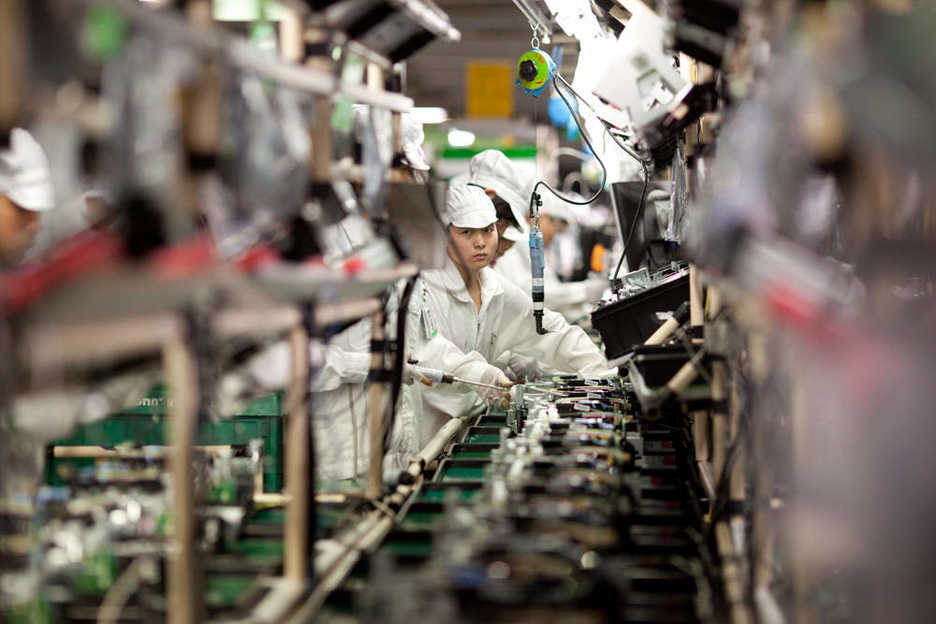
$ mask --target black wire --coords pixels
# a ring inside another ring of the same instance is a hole
[[[752,428],[750,424],[748,399],[746,397],[745,404],[738,414],[738,428],[734,438],[726,450],[726,456],[724,465],[715,487],[715,497],[711,514],[711,526],[714,527],[716,521],[720,519],[730,502],[730,474],[744,446],[750,447],[751,443]]]
[[[553,77],[553,86],[569,110],[585,143],[595,157],[602,169],[602,180],[596,192],[589,199],[580,201],[563,196],[560,192],[552,188],[549,184],[542,180],[538,180],[534,186],[530,200],[530,217],[534,216],[536,190],[542,185],[559,199],[573,205],[586,205],[595,202],[603,191],[607,180],[607,169],[594,148],[584,128],[580,118],[567,98],[558,85],[560,80],[566,85],[573,94],[587,104],[587,102],[579,96],[557,72]]]
[[[580,205],[586,205],[595,201],[604,190],[607,179],[607,170],[603,162],[599,157],[583,127],[580,117],[558,86],[559,81],[577,98],[594,111],[590,103],[584,98],[557,72],[553,78],[553,86],[568,108],[578,128],[583,140],[595,157],[602,169],[602,181],[596,193],[589,199],[582,201],[575,201],[563,196],[549,185],[541,180],[537,182],[531,195],[530,213],[532,217],[537,187],[544,186],[558,198],[571,204]],[[621,267],[627,251],[636,229],[636,225],[641,219],[646,199],[650,178],[650,170],[648,166],[648,161],[642,158],[623,143],[619,142],[606,123],[602,122],[606,131],[614,143],[639,163],[644,171],[644,184],[638,209],[624,245],[623,250],[612,279],[617,279]]]
[[[592,110],[590,103],[584,98],[557,72],[553,78],[553,86],[569,110],[585,143],[595,157],[602,169],[602,181],[597,190],[591,198],[581,201],[576,201],[565,197],[540,179],[536,184],[531,195],[530,210],[531,218],[533,214],[536,194],[536,190],[540,185],[544,186],[558,198],[571,204],[578,205],[586,205],[595,201],[604,190],[607,179],[607,170],[603,162],[598,155],[585,131],[580,117],[562,91],[558,86],[560,82],[577,98]],[[615,271],[613,279],[617,278],[628,247],[635,231],[636,223],[638,223],[642,214],[649,183],[650,173],[647,162],[625,145],[619,142],[611,132],[607,124],[603,124],[609,135],[615,143],[619,147],[638,162],[644,170],[644,184],[636,216],[624,245],[624,249]]]
[[[406,318],[408,314],[409,304],[418,276],[414,276],[408,279],[401,298],[397,313],[396,326],[396,340],[397,346],[394,361],[391,396],[392,400],[387,407],[387,411],[385,416],[384,447],[389,448],[395,418],[397,401],[401,390],[405,355],[405,346]]]
[[[618,262],[614,273],[612,277],[612,281],[617,279],[622,265],[634,234],[636,230],[636,227],[642,218],[650,177],[649,169],[644,166],[644,183],[639,204],[626,239],[624,243],[621,255]],[[629,267],[633,271],[633,267]]]
[[[434,190],[434,182],[438,181],[438,177],[435,175],[434,171],[430,170],[427,183],[426,182],[427,195],[434,218],[442,230],[447,233],[447,225],[444,221],[438,207]]]
[[[630,243],[635,232],[637,223],[640,222],[644,208],[650,179],[650,171],[647,160],[642,158],[628,147],[627,145],[619,141],[617,136],[611,132],[610,126],[606,123],[603,124],[608,135],[616,145],[637,161],[643,169],[644,173],[644,182],[639,205],[629,231],[627,238],[624,242],[624,247],[612,279],[617,279],[621,267],[626,256],[626,252],[629,247]]]

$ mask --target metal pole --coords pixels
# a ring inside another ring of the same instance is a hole
[[[310,483],[308,478],[310,465],[309,453],[310,427],[309,416],[306,404],[309,381],[308,334],[301,325],[291,331],[289,339],[292,358],[292,371],[286,397],[287,431],[285,450],[286,470],[286,488],[289,498],[285,527],[285,548],[284,575],[289,580],[304,584],[308,579],[310,538],[309,531],[310,507],[310,487],[314,489],[314,483]]]
[[[704,305],[700,272],[696,266],[690,264],[689,283],[690,305],[690,325],[693,331],[693,340],[696,342],[701,342],[701,337],[696,337],[696,331],[700,332],[704,322]]]
[[[202,619],[202,609],[194,549],[196,526],[194,513],[193,466],[193,445],[196,433],[198,397],[196,368],[192,352],[184,339],[175,339],[168,342],[162,350],[167,382],[175,402],[169,406],[171,417],[171,442],[170,467],[172,482],[172,516],[174,520],[169,552],[168,589],[169,602],[168,619],[171,624],[192,624]]]
[[[384,414],[385,402],[384,384],[377,379],[372,379],[368,387],[367,403],[368,407],[369,463],[365,493],[368,498],[377,499],[383,494],[383,470],[382,463],[384,452]],[[372,374],[381,374],[385,367],[385,349],[376,347],[383,344],[385,337],[383,329],[384,314],[382,309],[371,316],[371,356],[370,369]]]
[[[25,82],[27,61],[26,25],[23,11],[24,7],[21,0],[6,0],[0,3],[0,132],[5,132],[11,129],[19,119],[23,103],[23,96],[29,91]]]
[[[693,415],[693,434],[695,458],[699,465],[700,473],[709,486],[715,486],[711,476],[711,446],[709,424],[709,413],[705,411],[695,411]],[[691,263],[689,277],[689,291],[691,340],[695,345],[703,341],[701,337],[697,337],[702,333],[704,320],[704,310],[700,275],[697,267]]]
[[[715,360],[712,365],[712,399],[716,406],[712,411],[712,449],[713,473],[716,479],[720,478],[726,459],[726,446],[728,431],[727,415],[721,407],[727,398],[727,373],[726,364],[721,360]],[[716,290],[709,288],[709,317],[714,317],[720,309],[721,305],[720,298]]]

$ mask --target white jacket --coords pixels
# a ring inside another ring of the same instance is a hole
[[[571,326],[557,313],[546,310],[544,318],[545,336],[536,333],[531,297],[490,268],[481,270],[481,308],[479,312],[467,291],[460,273],[450,259],[443,268],[424,272],[410,302],[410,312],[418,314],[418,325],[408,321],[410,339],[418,341],[414,350],[422,365],[441,369],[476,381],[487,365],[508,351],[536,358],[553,370],[576,373],[586,376],[608,376],[614,374],[603,355],[581,328]],[[476,394],[463,387],[459,393],[442,387],[422,388],[423,404],[422,444],[451,417],[465,415],[482,409]]]
[[[366,380],[370,366],[369,348],[371,328],[370,319],[365,318],[332,337],[326,347],[323,362],[310,379],[311,400],[313,404],[311,425],[315,436],[316,474],[318,479],[329,481],[364,477],[369,463],[367,392]],[[418,451],[416,435],[422,401],[419,384],[402,387],[393,434],[384,465],[387,478],[393,478]],[[291,358],[288,343],[283,341],[273,345],[248,361],[246,368],[253,383],[267,390],[282,388],[288,383]],[[395,319],[391,319],[388,327],[395,328]],[[391,316],[396,316],[391,303]]]
[[[588,313],[588,305],[593,302],[588,301],[588,293],[585,282],[561,282],[555,272],[547,263],[544,267],[544,306],[561,314],[571,322],[579,319]],[[519,288],[529,297],[531,292],[531,263],[528,245],[522,240],[508,250],[493,266],[494,270]]]

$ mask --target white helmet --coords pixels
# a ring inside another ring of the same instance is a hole
[[[45,211],[54,208],[54,194],[48,160],[40,145],[27,131],[20,128],[14,128],[10,134],[10,145],[8,149],[0,151],[0,194],[6,195],[12,202],[25,209],[35,211]]]

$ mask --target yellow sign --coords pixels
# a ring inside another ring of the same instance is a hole
[[[510,117],[513,112],[514,78],[512,63],[472,62],[467,64],[466,89],[466,113],[468,117]]]

